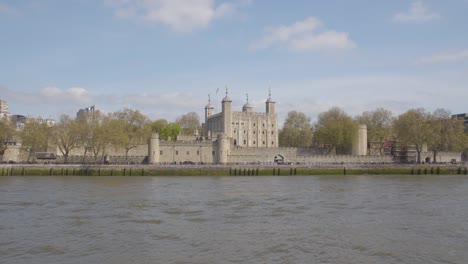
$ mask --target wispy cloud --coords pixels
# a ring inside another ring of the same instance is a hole
[[[299,52],[312,50],[335,49],[349,49],[355,47],[355,43],[350,39],[348,33],[335,31],[331,30],[327,31],[320,31],[324,24],[318,18],[310,17],[304,20],[295,22],[291,25],[283,25],[276,27],[266,29],[266,32],[263,37],[253,42],[249,49],[254,50],[264,49],[274,45],[286,46],[289,50]]]
[[[422,0],[415,0],[411,5],[409,9],[409,10],[395,14],[393,18],[394,21],[402,23],[412,22],[415,23],[421,23],[441,18],[439,14],[431,11],[427,8]]]
[[[72,115],[81,108],[91,105],[96,105],[97,108],[105,112],[114,111],[126,107],[141,111],[148,114],[151,118],[166,118],[171,120],[184,113],[199,110],[201,111],[205,101],[198,96],[187,93],[176,92],[161,94],[149,94],[145,93],[139,94],[116,94],[94,93],[88,89],[80,87],[65,88],[65,89],[54,87],[45,87],[35,91],[23,92],[10,89],[0,86],[0,91],[1,99],[5,100],[10,103],[17,105],[31,106],[38,111],[34,113],[19,113],[27,115],[49,115],[56,110],[60,113],[65,112]],[[11,106],[10,111],[15,114],[19,114]]]
[[[18,13],[16,9],[12,7],[5,3],[0,3],[0,15],[16,15]]]
[[[223,2],[216,5],[214,0],[105,0],[107,5],[114,9],[114,15],[120,18],[139,19],[152,23],[162,24],[168,26],[173,30],[179,32],[190,32],[207,27],[213,20],[221,18],[233,13],[243,2],[236,4],[232,2]]]
[[[431,55],[426,57],[420,58],[418,62],[422,64],[431,64],[449,62],[455,62],[464,60],[468,58],[468,49],[464,49],[466,50],[451,52],[439,53]]]

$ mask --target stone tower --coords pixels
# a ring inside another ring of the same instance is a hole
[[[267,116],[269,114],[275,114],[275,102],[272,100],[271,95],[271,89],[269,92],[269,97],[266,102],[266,112]]]
[[[367,154],[367,126],[365,125],[359,125],[358,127],[358,131],[356,137],[356,139],[353,146],[353,155],[362,156],[368,155]]]
[[[148,163],[151,164],[159,163],[160,159],[159,146],[159,134],[157,133],[152,133],[149,143],[148,148],[149,148],[148,153],[149,153],[148,158]]]
[[[228,155],[230,148],[229,140],[226,134],[218,134],[217,137],[217,151],[216,155],[217,159],[216,158],[216,163],[222,164],[226,164],[228,160]]]
[[[207,123],[208,118],[213,114],[214,108],[211,104],[211,99],[209,95],[209,97],[208,104],[206,105],[205,110],[205,123]]]
[[[223,131],[230,139],[232,136],[232,102],[228,95],[228,91],[226,87],[226,96],[223,98],[222,103],[222,107],[223,127]]]

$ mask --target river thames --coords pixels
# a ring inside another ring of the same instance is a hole
[[[468,255],[468,176],[446,176],[422,175],[418,176],[311,176],[209,177],[0,177],[0,263],[393,263],[467,263]]]

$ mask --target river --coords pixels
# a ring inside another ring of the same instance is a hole
[[[468,176],[445,176],[423,175],[418,176],[334,176],[186,177],[0,177],[0,263],[393,263],[468,263]]]

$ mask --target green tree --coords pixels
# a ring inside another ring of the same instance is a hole
[[[432,133],[432,140],[428,145],[429,149],[433,152],[433,161],[437,163],[437,154],[441,151],[462,151],[466,146],[466,135],[464,129],[463,120],[452,118],[449,110],[443,109],[436,109],[430,117],[430,122]]]
[[[282,129],[280,131],[278,136],[279,138],[279,145],[282,147],[308,147],[312,145],[313,135],[313,131],[310,118],[305,115],[304,113],[295,111],[289,112]]]
[[[151,132],[156,133],[162,134],[161,133],[162,129],[170,123],[167,120],[163,119],[159,119],[150,123],[149,124],[149,125]]]
[[[341,109],[337,107],[334,107],[327,111],[319,114],[317,122],[315,126],[316,134],[316,141],[322,145],[328,145],[330,150],[334,149],[336,154],[351,154],[353,142],[357,132],[357,123]]]
[[[63,114],[60,118],[58,123],[52,128],[53,132],[53,143],[57,144],[58,148],[64,157],[64,163],[68,163],[68,158],[71,151],[78,146],[80,142],[80,132],[78,123],[67,115]]]
[[[128,152],[139,145],[146,143],[149,137],[150,131],[148,124],[149,124],[149,119],[144,115],[137,110],[125,108],[123,110],[113,113],[113,117],[121,123],[115,127],[121,128],[117,132],[121,133],[115,137],[122,139],[118,142],[125,150],[125,158],[128,163]]]
[[[175,141],[177,140],[177,136],[182,133],[183,129],[181,128],[180,124],[176,123],[171,123],[166,126],[162,128],[160,135],[160,139],[161,138],[167,141],[170,137],[170,140]]]
[[[381,108],[371,111],[366,111],[361,115],[356,117],[356,121],[360,124],[364,124],[367,125],[368,137],[368,142],[377,142],[379,147],[379,153],[382,155],[384,148],[385,141],[392,135],[392,129],[393,119],[392,112],[388,110]]]
[[[411,109],[402,114],[398,116],[393,125],[395,133],[397,137],[398,142],[404,146],[409,147],[414,146],[417,152],[417,162],[421,164],[421,153],[423,149],[424,144],[431,145],[433,136],[433,130],[431,122],[431,114],[427,112],[422,107],[417,109]]]
[[[200,118],[198,114],[194,112],[190,112],[184,115],[183,115],[176,119],[176,123],[178,123],[181,127],[182,128],[185,135],[192,135],[196,132],[194,131],[199,131],[201,127],[200,122]]]
[[[24,129],[20,133],[20,138],[22,139],[22,143],[23,147],[29,148],[29,153],[27,161],[29,162],[31,158],[35,155],[36,152],[47,151],[48,145],[52,130],[45,122],[41,122],[40,119],[32,119],[25,123]]]
[[[15,140],[16,134],[15,124],[13,122],[6,118],[0,118],[0,155],[3,155],[10,141]]]

